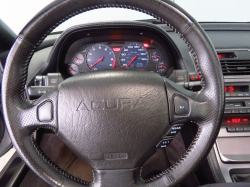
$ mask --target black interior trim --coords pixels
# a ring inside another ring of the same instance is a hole
[[[11,187],[19,186],[21,182],[26,174],[28,170],[28,168],[18,155],[16,152],[11,158],[7,164],[3,169],[0,174],[0,183],[2,187],[6,186]]]
[[[17,36],[4,22],[0,19],[0,45],[1,43],[0,48],[0,50],[9,49],[10,49],[15,41],[15,40]]]

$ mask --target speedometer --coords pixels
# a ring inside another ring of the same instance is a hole
[[[148,63],[149,56],[147,51],[142,45],[135,43],[131,43],[123,48],[120,55],[119,59],[121,67],[125,68],[126,69],[145,69]]]

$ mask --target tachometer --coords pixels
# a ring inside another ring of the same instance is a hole
[[[90,48],[87,54],[87,63],[90,69],[94,71],[99,70],[108,69],[112,69],[115,65],[116,59],[115,61],[115,56],[111,48],[103,44],[96,44]]]
[[[124,47],[121,52],[119,59],[120,60],[120,64],[123,68],[128,69],[145,69],[148,63],[149,56],[147,50],[141,45],[136,43],[132,43]]]

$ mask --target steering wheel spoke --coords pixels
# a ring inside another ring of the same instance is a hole
[[[180,124],[184,123],[188,121],[192,121],[198,124],[203,121],[208,117],[210,117],[209,115],[211,108],[208,103],[209,103],[207,99],[204,94],[203,89],[201,91],[197,92],[192,92],[173,82],[168,79],[164,78],[165,83],[166,85],[169,104],[169,108],[170,120],[171,124]]]
[[[36,129],[41,128],[50,129],[55,132],[57,131],[57,102],[58,90],[56,89],[50,92],[49,92],[41,97],[37,100],[26,105],[25,109],[19,109],[19,117],[20,121],[21,129],[28,132],[28,134],[29,134],[33,133]]]
[[[132,168],[134,169],[130,169],[110,170],[94,170],[94,176],[95,180],[92,185],[93,187],[100,186],[104,186],[115,187],[119,186],[130,187],[134,186],[141,187],[155,187],[168,186],[170,182],[168,178],[169,177],[163,176],[157,180],[153,180],[150,182],[146,182],[141,179],[140,173],[140,169],[138,168]],[[109,182],[114,178],[117,180],[112,180],[115,182],[111,183]]]
[[[93,186],[111,186],[109,187],[123,186],[126,182],[126,186],[130,187],[131,186],[135,186],[136,182],[139,178],[139,170],[137,169],[124,169],[122,170],[94,170],[95,182],[94,180]],[[109,181],[115,176],[115,177],[120,180],[114,180],[114,183],[112,184],[111,185]]]

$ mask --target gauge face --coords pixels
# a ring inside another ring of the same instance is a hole
[[[79,69],[77,65],[73,64],[69,64],[67,68],[67,72],[71,75],[73,75],[71,76],[75,75],[79,73]]]
[[[157,72],[160,73],[165,73],[167,71],[167,67],[166,63],[162,62],[159,62],[157,65]]]
[[[119,59],[120,60],[120,64],[123,68],[128,69],[145,69],[148,63],[148,60],[149,58],[147,50],[141,45],[136,43],[132,43],[124,47],[121,52]]]
[[[115,61],[115,56],[112,50],[108,46],[101,44],[96,44],[90,48],[87,54],[87,63],[90,69],[93,71],[107,69],[112,69],[115,65],[116,59]]]
[[[84,56],[80,53],[76,53],[78,54],[75,54],[73,58],[73,62],[78,65],[81,65],[84,61]]]
[[[157,51],[156,51],[152,53],[151,56],[151,60],[154,62],[159,62],[161,59],[161,53]]]

